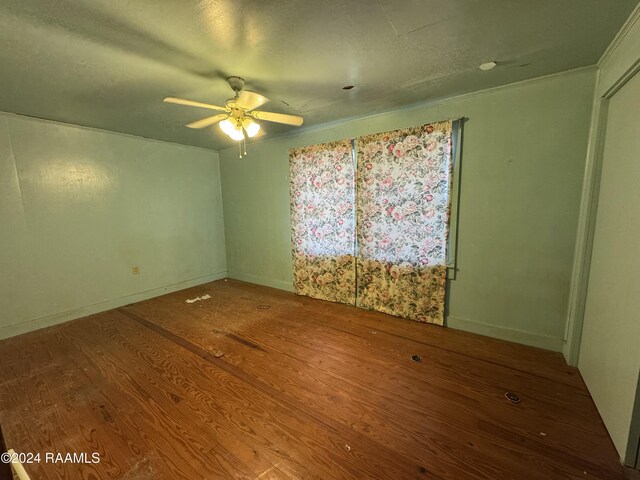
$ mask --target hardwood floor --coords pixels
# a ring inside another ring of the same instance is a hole
[[[0,422],[7,447],[23,452],[47,452],[101,454],[98,464],[38,463],[24,465],[33,479],[402,479],[614,479],[625,478],[614,449],[577,370],[566,366],[561,355],[449,329],[426,325],[237,281],[228,280],[207,284],[0,342]],[[517,392],[522,402],[513,404],[504,397],[505,391]],[[187,305],[184,300],[206,294],[213,298]],[[410,359],[415,353],[423,358],[419,363]]]

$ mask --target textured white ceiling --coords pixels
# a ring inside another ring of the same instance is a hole
[[[220,150],[234,144],[215,127],[194,131],[182,125],[208,115],[207,111],[161,103],[164,96],[177,96],[221,105],[232,93],[224,79],[228,75],[244,76],[248,87],[273,99],[261,109],[303,115],[306,127],[344,118],[376,113],[437,98],[500,85],[595,63],[639,0],[301,0],[277,1],[255,0],[1,0],[0,13],[0,110]],[[296,128],[262,123],[268,136]],[[479,71],[478,64],[495,59],[499,66],[488,72]],[[344,85],[356,85],[351,91],[341,90]]]

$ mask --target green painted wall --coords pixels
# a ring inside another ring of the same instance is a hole
[[[237,159],[237,149],[222,150],[220,155],[228,269],[231,277],[285,289],[292,289],[288,177],[288,148],[465,116],[458,240],[458,271],[456,279],[449,282],[449,326],[560,351],[563,343],[572,257],[596,70],[589,69],[565,73],[362,119],[356,119],[292,135],[249,144],[247,158]]]
[[[578,366],[620,456],[630,466],[635,462],[640,438],[640,300],[638,294],[640,283],[640,188],[640,84],[640,72],[635,75],[601,107],[606,113],[606,133],[601,161],[601,174],[581,345]],[[628,78],[640,60],[640,7],[638,7],[613,45],[613,49],[602,64],[597,89],[600,97],[621,79]],[[595,139],[601,137],[602,132],[594,131]]]
[[[0,113],[0,338],[5,337],[163,293],[226,276],[226,261],[219,175],[218,154],[212,151]],[[132,266],[140,266],[140,274],[132,275]]]

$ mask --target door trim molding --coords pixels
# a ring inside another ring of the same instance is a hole
[[[571,279],[563,353],[568,364],[572,366],[578,365],[587,293],[599,192],[601,171],[609,101],[624,85],[640,71],[640,56],[632,64],[603,94],[599,94],[600,70],[597,75],[589,138],[582,189]],[[635,23],[635,19],[640,15],[640,5],[631,17],[629,24]],[[628,29],[622,28],[621,33],[626,35]],[[613,43],[619,44],[618,36]]]

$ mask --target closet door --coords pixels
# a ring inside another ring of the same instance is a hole
[[[356,140],[357,156],[357,244],[358,250],[357,273],[357,306],[411,319],[443,325],[446,273],[446,249],[449,223],[452,138],[452,122],[441,122],[428,125],[361,137]]]
[[[296,293],[324,300],[350,304],[355,304],[355,229],[354,194],[355,172],[351,140],[345,140],[294,149],[289,151],[290,171],[290,196],[294,286]]]
[[[628,464],[633,465],[638,450],[640,426],[640,316],[640,148],[640,73],[636,73],[609,101],[595,229],[579,362],[579,368],[619,454]]]

